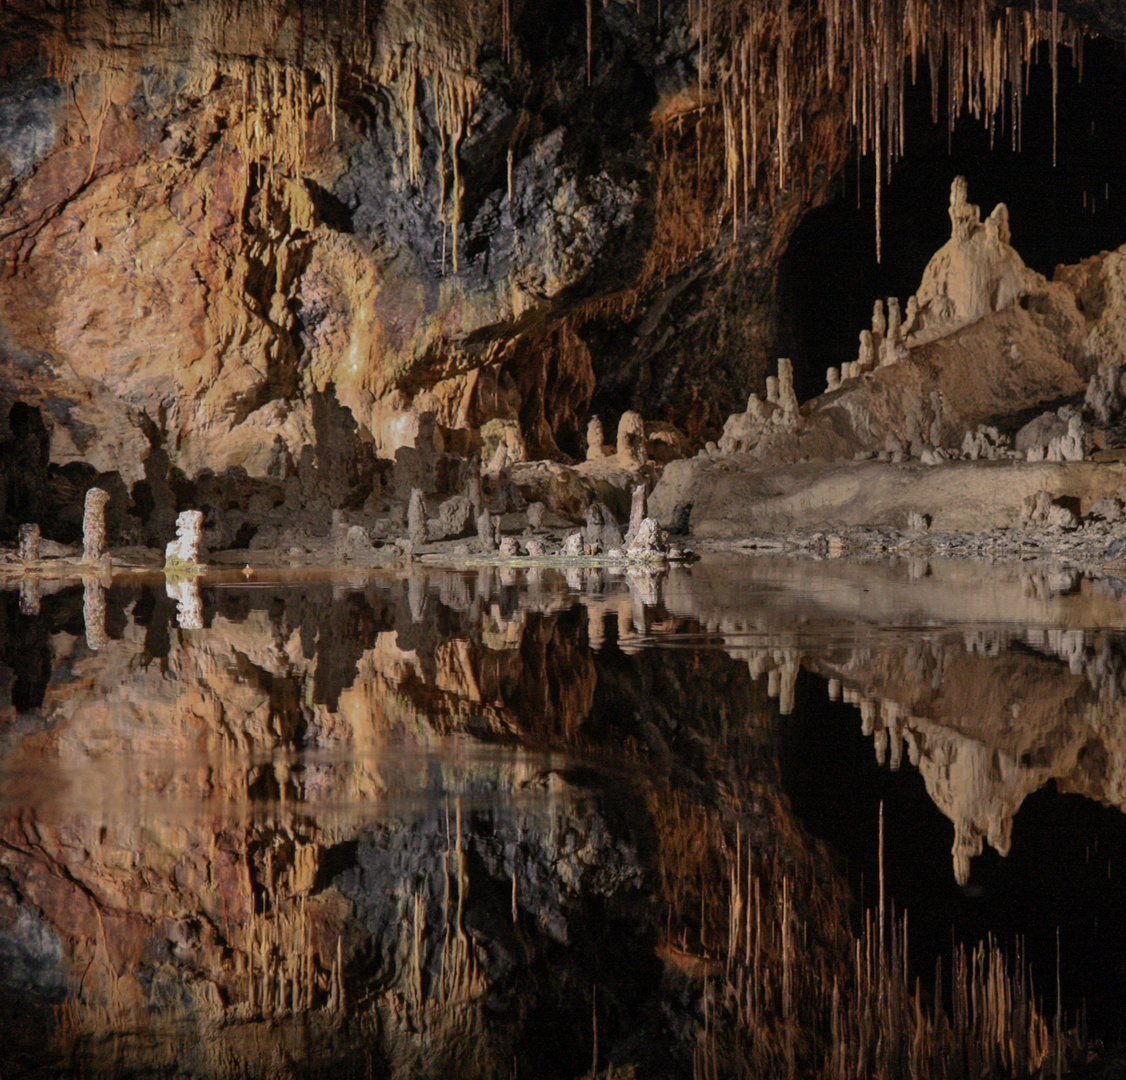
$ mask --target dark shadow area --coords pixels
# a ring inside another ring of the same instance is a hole
[[[1113,1044],[1126,1040],[1126,1024],[1119,1005],[1126,990],[1126,938],[1121,900],[1126,869],[1126,815],[1080,796],[1059,794],[1052,784],[1028,797],[1015,817],[1011,851],[1004,859],[989,847],[972,862],[970,881],[964,889],[956,884],[951,862],[952,824],[931,800],[920,772],[905,760],[899,772],[876,765],[872,738],[861,734],[860,713],[854,706],[827,700],[824,681],[803,672],[799,678],[795,714],[780,727],[783,785],[798,817],[813,835],[828,842],[845,863],[855,899],[874,909],[878,894],[878,826],[880,802],[884,803],[887,900],[909,914],[912,968],[925,985],[933,985],[936,959],[942,957],[948,991],[952,942],[976,943],[992,933],[1011,956],[1019,944],[1030,962],[1034,985],[1047,1015],[1055,1013],[1056,927],[1060,929],[1061,981],[1065,1014],[1071,1019],[1085,1007],[1091,1036]]]

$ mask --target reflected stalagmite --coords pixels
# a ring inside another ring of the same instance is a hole
[[[20,598],[19,603],[20,613],[24,615],[39,615],[41,608],[41,591],[40,582],[37,577],[28,577],[20,582]]]
[[[109,640],[105,628],[106,610],[105,588],[93,577],[86,577],[83,581],[83,613],[86,644],[92,650],[99,650],[105,647]]]
[[[177,623],[182,630],[203,630],[202,603],[198,579],[194,576],[182,576],[177,579],[166,581],[166,594],[177,601]]]

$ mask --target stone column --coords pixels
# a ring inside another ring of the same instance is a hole
[[[416,549],[426,544],[429,540],[429,535],[425,503],[422,491],[417,488],[413,488],[411,494],[408,507],[408,519],[407,524],[408,536],[412,546]]]
[[[88,490],[85,497],[83,524],[83,562],[100,562],[106,552],[105,507],[110,497],[107,491],[95,487]]]
[[[175,559],[184,564],[194,566],[199,565],[199,552],[204,514],[196,509],[180,512],[176,520],[177,538],[166,546],[166,563]]]
[[[633,543],[642,522],[647,516],[647,503],[646,488],[644,484],[634,486],[632,494],[630,517],[628,529],[625,539],[625,544],[627,548]]]
[[[40,557],[40,541],[41,537],[39,524],[22,524],[19,529],[19,559],[24,562],[37,562]]]

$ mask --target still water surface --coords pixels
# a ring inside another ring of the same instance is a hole
[[[1064,1069],[1121,1038],[1126,987],[1126,583],[952,562],[844,565],[729,556],[662,573],[496,569],[350,574],[211,575],[173,589],[161,577],[58,583],[0,594],[0,1076],[525,1076],[958,1075]]]

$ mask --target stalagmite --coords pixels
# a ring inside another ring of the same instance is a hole
[[[503,439],[497,446],[485,469],[486,474],[493,477],[498,477],[502,474],[508,463],[508,449]]]
[[[897,297],[889,297],[887,300],[887,323],[886,334],[888,339],[893,340],[898,340],[900,335],[901,327],[901,315],[899,301]]]
[[[650,557],[663,556],[668,549],[659,526],[655,519],[648,517],[642,520],[632,542],[626,549],[626,553],[632,557]]]
[[[18,557],[23,562],[35,562],[39,560],[40,554],[40,544],[41,536],[39,524],[24,524],[19,527],[19,542]]]
[[[83,524],[83,561],[89,563],[100,562],[106,553],[105,507],[110,497],[107,491],[95,487],[88,490],[85,497]]]
[[[642,520],[647,516],[647,493],[645,484],[639,484],[634,487],[632,492],[630,518],[628,529],[624,541],[628,548],[636,536]]]
[[[859,337],[859,343],[858,358],[850,372],[857,374],[871,370],[875,363],[875,352],[874,337],[872,331],[866,329],[861,331]]]
[[[586,460],[599,460],[605,455],[603,426],[600,417],[594,416],[588,423],[586,435]]]
[[[477,518],[477,525],[478,541],[483,551],[488,552],[495,550],[496,545],[495,541],[494,524],[487,507],[480,514]]]
[[[471,505],[474,519],[479,516],[484,506],[479,471],[474,469],[471,463],[466,489],[466,497]]]
[[[767,376],[765,389],[766,401],[768,403],[777,405],[779,401],[779,384],[777,376]]]
[[[83,584],[83,611],[86,643],[88,648],[95,651],[105,647],[109,641],[105,627],[106,608],[105,589],[95,578],[85,577]]]
[[[424,497],[421,489],[415,488],[411,492],[407,515],[407,527],[408,537],[412,545],[416,549],[428,543],[429,539],[429,532]]]
[[[646,436],[644,421],[640,414],[627,410],[620,418],[617,431],[617,455],[620,464],[627,468],[635,468],[645,465],[648,460]]]
[[[527,518],[529,527],[533,530],[540,530],[543,526],[545,507],[542,502],[531,502],[527,508]]]
[[[506,558],[518,556],[520,552],[519,542],[515,536],[504,536],[500,542],[498,552],[499,556]]]
[[[826,392],[831,392],[840,388],[841,382],[841,373],[839,369],[835,367],[829,367],[826,372],[826,382],[827,380]]]
[[[787,358],[779,358],[778,363],[778,403],[781,409],[780,423],[787,428],[795,428],[798,422],[798,402],[794,388],[792,362]]]
[[[904,338],[913,333],[915,328],[918,316],[918,300],[917,296],[913,295],[908,298],[901,330]]]
[[[177,566],[196,567],[200,565],[199,552],[203,521],[203,513],[197,510],[188,510],[180,513],[176,520],[177,538],[167,544],[165,553],[166,567],[175,569]]]
[[[871,329],[872,337],[882,338],[887,330],[888,323],[884,311],[883,301],[878,299],[874,302]]]

